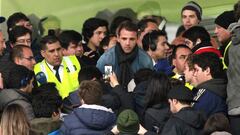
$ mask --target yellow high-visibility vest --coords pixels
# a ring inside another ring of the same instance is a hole
[[[70,93],[78,89],[79,88],[78,75],[79,72],[81,68],[80,64],[76,57],[77,56],[64,56],[62,60],[63,68],[63,75],[60,83],[58,80],[55,76],[55,75],[52,71],[48,66],[45,60],[45,59],[34,66],[34,71],[35,75],[39,73],[39,72],[43,72],[45,74],[47,81],[47,82],[51,82],[55,83],[61,97],[64,98],[68,96],[69,94]],[[40,85],[39,82],[38,85]]]
[[[227,51],[232,43],[232,42],[231,40],[225,48],[224,53],[222,58],[223,68],[223,69],[227,69],[228,67],[225,63],[224,59],[225,59]]]
[[[195,87],[190,84],[191,83],[186,82],[185,81],[185,86],[191,90]],[[174,74],[176,75],[172,76],[172,78],[177,79],[179,79],[181,75],[180,75],[176,73]]]

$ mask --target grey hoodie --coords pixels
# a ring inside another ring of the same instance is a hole
[[[232,35],[232,45],[230,45],[229,50],[229,64],[227,72],[228,79],[227,90],[227,97],[228,111],[231,111],[232,109],[240,107],[240,68],[240,60],[239,62],[240,56],[240,21],[237,21],[239,22],[230,25],[229,27],[233,34]],[[239,115],[240,113],[240,109],[236,112],[239,112],[234,115]]]

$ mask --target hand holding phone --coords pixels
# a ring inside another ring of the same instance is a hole
[[[110,86],[114,88],[115,86],[119,85],[119,83],[116,75],[113,71],[112,75],[109,76],[109,84],[112,85]]]

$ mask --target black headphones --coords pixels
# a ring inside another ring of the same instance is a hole
[[[21,87],[26,87],[30,82],[33,77],[33,76],[30,72],[26,75],[28,76],[23,77],[20,82]]]
[[[149,35],[149,48],[153,51],[155,51],[157,47],[156,43],[152,40],[152,32],[150,32]]]
[[[21,81],[21,85],[20,83],[21,87],[26,87],[29,82],[29,80],[26,76],[26,78],[23,78]]]

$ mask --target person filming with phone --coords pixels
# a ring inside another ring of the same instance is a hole
[[[137,47],[137,33],[138,29],[136,25],[136,24],[133,23],[128,21],[127,22],[123,22],[118,28],[117,37],[117,41],[118,41],[117,45],[109,50],[101,56],[96,65],[103,74],[104,74],[106,65],[108,65],[112,66],[112,71],[117,74],[116,75],[120,83],[127,92],[127,88],[128,84],[133,77],[133,74],[139,70],[140,69],[144,68],[148,68],[153,69],[153,66],[151,58],[141,49]]]

